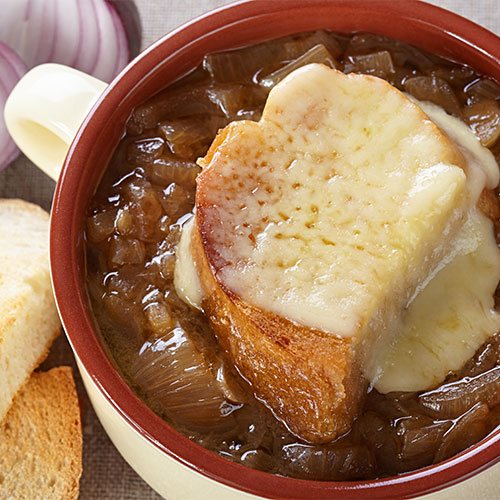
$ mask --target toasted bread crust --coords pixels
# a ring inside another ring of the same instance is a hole
[[[293,433],[312,442],[327,442],[349,430],[353,419],[359,411],[362,397],[366,391],[367,383],[363,378],[353,349],[348,339],[344,339],[316,330],[297,325],[284,318],[261,310],[246,303],[233,293],[225,291],[215,279],[206,257],[199,230],[194,230],[191,244],[195,261],[205,293],[203,307],[214,329],[220,343],[232,361],[251,385],[256,397],[265,402]]]
[[[48,356],[50,351],[50,347],[56,338],[61,334],[61,329],[59,325],[53,332],[49,340],[49,344],[40,356],[32,366],[24,381],[15,394],[12,394],[11,399],[9,404],[10,406],[14,400],[22,393],[26,386],[29,382],[33,372],[45,361]],[[8,412],[0,416],[0,426],[4,423],[8,414]]]
[[[4,423],[0,427],[0,478],[0,498],[67,500],[78,499],[79,481],[82,471],[82,437],[81,420],[77,394],[70,367],[58,367],[46,372],[34,373],[22,391],[17,395]]]

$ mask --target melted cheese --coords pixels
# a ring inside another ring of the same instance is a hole
[[[478,210],[474,208],[457,244],[462,250],[448,265],[443,268],[409,306],[400,323],[400,332],[390,347],[378,355],[376,371],[370,379],[379,392],[426,390],[441,383],[450,371],[460,369],[474,354],[479,346],[500,328],[500,314],[494,310],[494,293],[500,279],[500,254],[492,229],[492,222]]]
[[[202,310],[201,304],[203,296],[202,286],[195,266],[191,250],[191,236],[194,225],[194,217],[183,224],[181,237],[176,250],[176,259],[174,273],[174,284],[177,295],[186,303],[197,309]]]
[[[426,390],[441,383],[450,371],[458,370],[471,358],[481,344],[500,329],[500,315],[494,308],[494,292],[500,280],[500,252],[495,239],[491,221],[474,206],[469,210],[467,222],[458,234],[450,253],[423,289],[418,291],[407,310],[396,326],[400,331],[389,346],[380,346],[373,354],[373,363],[364,367],[365,374],[379,392]],[[499,168],[491,152],[482,146],[469,127],[437,106],[426,102],[413,101],[459,146],[467,160],[467,183],[472,202],[476,202],[484,187],[491,189],[497,186],[499,181]]]
[[[434,123],[444,131],[461,150],[467,160],[466,169],[468,189],[471,194],[471,200],[475,202],[478,198],[483,188],[493,189],[498,186],[500,178],[500,171],[497,163],[493,155],[490,150],[482,146],[479,140],[468,126],[459,119],[447,113],[441,108],[433,103],[425,102],[421,102],[410,96],[407,96],[414,102],[429,116]]]
[[[295,71],[270,92],[260,123],[238,122],[229,127],[222,143],[218,145],[210,162],[217,172],[203,202],[213,214],[204,216],[218,221],[206,236],[218,259],[215,271],[221,283],[246,302],[302,325],[345,337],[375,338],[405,306],[422,283],[448,253],[470,203],[464,170],[457,162],[465,162],[451,142],[414,103],[384,81],[367,76],[347,75],[314,63]]]

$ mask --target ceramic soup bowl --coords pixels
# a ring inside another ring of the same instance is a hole
[[[12,95],[6,108],[7,123],[15,140],[28,157],[58,181],[52,210],[50,234],[50,256],[53,285],[61,318],[78,363],[87,391],[98,416],[113,442],[128,462],[155,490],[168,499],[211,499],[278,498],[289,499],[408,498],[438,490],[478,473],[497,461],[500,456],[500,429],[474,446],[445,462],[395,477],[367,481],[337,482],[306,481],[277,476],[244,467],[221,458],[185,438],[157,416],[131,391],[108,358],[99,340],[86,291],[83,235],[88,207],[114,149],[122,136],[126,122],[135,107],[198,65],[206,53],[243,46],[291,34],[320,29],[342,32],[364,31],[386,35],[471,66],[481,73],[500,81],[500,38],[471,22],[437,7],[414,0],[395,2],[391,0],[255,0],[235,3],[209,13],[169,33],[138,56],[108,85],[74,70],[56,65],[44,65],[34,69],[24,77]]]

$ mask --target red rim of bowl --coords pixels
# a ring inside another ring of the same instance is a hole
[[[84,284],[85,267],[82,235],[88,202],[100,180],[103,167],[124,130],[115,123],[124,124],[132,108],[140,102],[135,94],[151,95],[161,88],[159,74],[169,65],[179,64],[174,73],[179,77],[198,62],[175,60],[178,55],[198,44],[202,47],[209,39],[211,49],[228,47],[221,36],[232,31],[231,46],[241,46],[243,39],[247,44],[267,38],[261,35],[253,39],[252,23],[264,20],[268,23],[279,22],[280,28],[267,39],[298,32],[297,28],[314,9],[316,21],[307,24],[309,30],[334,26],[337,31],[369,31],[381,33],[418,45],[445,56],[457,58],[500,81],[500,38],[468,20],[435,6],[415,0],[396,2],[389,0],[297,0],[248,0],[228,5],[198,18],[171,32],[137,57],[110,85],[83,123],[68,153],[56,190],[52,212],[50,235],[50,255],[52,278],[58,307],[71,345],[94,383],[106,399],[134,430],[163,452],[203,475],[221,483],[264,498],[344,498],[408,498],[440,489],[470,477],[500,460],[500,430],[496,431],[473,447],[442,463],[398,476],[383,479],[347,482],[321,482],[286,478],[254,470],[226,460],[208,451],[181,435],[153,413],[129,388],[110,362],[95,333]],[[104,129],[108,146],[106,151],[102,137]]]

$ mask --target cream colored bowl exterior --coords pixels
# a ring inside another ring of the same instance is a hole
[[[248,500],[261,498],[237,490],[219,483],[196,472],[161,451],[137,432],[116,410],[93,381],[75,354],[80,372],[88,395],[95,411],[100,421],[111,440],[123,457],[138,474],[154,489],[167,500]]]

